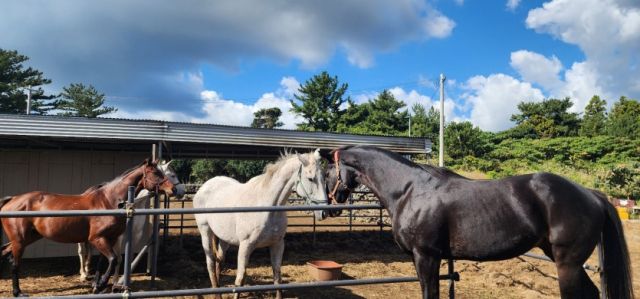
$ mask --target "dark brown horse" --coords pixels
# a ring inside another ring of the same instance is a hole
[[[18,277],[21,258],[26,247],[32,243],[42,238],[64,243],[75,243],[88,242],[94,246],[109,262],[107,270],[99,280],[99,268],[97,272],[94,284],[94,292],[100,292],[105,288],[114,268],[115,256],[113,247],[118,237],[123,233],[125,226],[124,217],[110,216],[82,216],[78,217],[38,217],[16,218],[1,218],[3,228],[10,242],[2,246],[1,259],[12,256],[13,296],[24,296],[20,288]],[[65,195],[36,191],[5,198],[0,201],[0,212],[11,211],[84,210],[94,210],[117,209],[119,205],[126,200],[128,186],[137,186],[137,191],[144,189],[154,191],[156,187],[170,195],[175,192],[175,187],[158,168],[156,163],[145,160],[143,163],[125,172],[111,181],[91,188],[80,195]]]
[[[587,189],[562,177],[547,172],[516,176],[498,180],[470,180],[443,168],[420,166],[394,153],[369,146],[355,146],[334,150],[330,159],[334,162],[328,167],[326,184],[338,202],[346,200],[349,192],[359,184],[366,185],[379,198],[381,203],[389,212],[394,237],[399,246],[412,256],[425,298],[439,298],[439,269],[442,258],[479,261],[492,261],[514,258],[538,246],[556,265],[562,298],[598,298],[598,290],[586,273],[582,266],[594,250],[598,242],[602,243],[604,254],[604,276],[607,298],[624,299],[633,298],[629,256],[621,223],[615,209],[602,193]]]

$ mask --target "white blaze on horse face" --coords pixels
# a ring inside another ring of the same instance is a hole
[[[324,177],[322,174],[321,164],[318,158],[320,157],[317,149],[314,153],[310,153],[303,156],[299,156],[300,161],[302,164],[300,174],[296,179],[299,181],[296,184],[296,193],[305,198],[305,200],[313,205],[327,205],[328,200],[324,183]],[[317,221],[318,220],[324,220],[324,214],[322,210],[313,211]]]
[[[186,192],[185,186],[179,180],[175,172],[170,166],[171,161],[167,162],[163,161],[162,162],[158,164],[158,167],[164,174],[168,179],[174,185],[176,189],[176,193],[174,195],[176,198],[181,199],[184,195]]]

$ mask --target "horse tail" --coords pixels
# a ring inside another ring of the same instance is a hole
[[[621,221],[614,206],[610,203],[605,198],[606,214],[603,231],[602,232],[601,241],[603,253],[603,264],[604,282],[607,298],[633,299],[634,297],[630,265],[630,259]]]
[[[14,197],[12,196],[6,196],[1,199],[0,200],[0,208]]]

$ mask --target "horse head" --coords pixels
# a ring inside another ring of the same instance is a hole
[[[182,199],[186,192],[185,186],[179,180],[177,175],[174,170],[170,165],[172,160],[168,161],[163,161],[158,164],[158,167],[166,177],[175,187],[176,192],[174,194],[175,198]]]
[[[348,166],[341,163],[336,151],[332,151],[331,155],[327,157],[329,163],[325,172],[326,191],[331,201],[331,204],[344,204],[347,200],[352,192],[360,183],[356,181],[356,175],[354,170]],[[328,212],[331,217],[335,217],[341,214],[342,210],[332,210]]]
[[[143,162],[142,166],[143,170],[143,175],[141,180],[139,184],[143,188],[149,191],[155,191],[156,187],[161,191],[167,194],[167,196],[171,196],[177,193],[176,187],[173,183],[160,169],[157,161],[151,161],[147,159]]]
[[[325,187],[324,178],[322,171],[322,160],[318,148],[313,152],[301,155],[297,154],[298,159],[301,164],[295,179],[295,193],[304,197],[307,204],[316,205],[327,205],[328,203],[327,195]],[[322,210],[316,210],[314,212],[316,220],[323,220],[325,216]]]

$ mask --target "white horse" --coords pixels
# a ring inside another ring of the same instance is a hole
[[[296,193],[304,197],[308,204],[328,204],[319,151],[315,152],[301,155],[297,154],[285,154],[277,161],[266,166],[264,173],[251,179],[243,184],[229,177],[217,176],[207,181],[196,193],[193,200],[194,207],[201,208],[252,206],[283,206],[295,188]],[[195,218],[200,232],[208,270],[212,286],[218,288],[222,261],[230,245],[239,246],[235,285],[239,286],[243,284],[246,267],[251,253],[255,248],[269,247],[275,285],[281,283],[280,269],[284,247],[284,238],[287,227],[287,219],[286,212],[256,212],[252,213],[195,214]],[[324,217],[322,211],[314,211],[315,217],[321,221]],[[281,299],[281,292],[277,290],[276,297]],[[237,292],[234,298],[239,298]]]
[[[139,215],[134,217],[132,240],[132,252],[139,252],[148,243],[151,236],[153,228],[148,215]],[[89,243],[78,243],[78,253],[80,260],[80,277],[84,280],[89,280],[89,265],[91,257],[91,248]],[[170,166],[171,161],[167,162],[158,163],[158,167],[176,188],[175,197],[179,199],[183,197],[185,193],[185,186],[179,180],[175,172]],[[125,232],[118,239],[113,247],[117,260],[116,267],[112,279],[114,285],[118,283],[119,269],[122,263],[121,255],[124,254]],[[144,189],[139,192],[134,201],[134,209],[150,208],[150,202],[149,191]],[[148,198],[142,199],[144,197]]]

